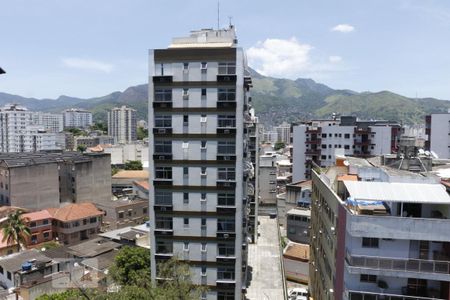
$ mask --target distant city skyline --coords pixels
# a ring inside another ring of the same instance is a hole
[[[346,0],[337,2],[289,0],[275,6],[273,1],[263,0],[256,3],[252,1],[220,1],[220,27],[227,27],[230,21],[236,26],[240,45],[247,50],[249,65],[265,75],[281,78],[310,78],[336,89],[351,89],[359,92],[388,90],[410,97],[431,97],[450,100],[450,41],[447,37],[450,30],[450,2],[431,0],[366,1]],[[61,95],[85,98],[102,96],[134,85],[146,83],[148,75],[147,50],[153,48],[165,48],[174,36],[184,36],[191,30],[217,26],[217,2],[204,0],[157,2],[138,0],[130,2],[98,0],[94,2],[18,0],[0,3],[0,65],[7,73],[0,77],[0,92],[38,98],[55,98]]]

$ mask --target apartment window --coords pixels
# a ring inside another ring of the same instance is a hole
[[[189,143],[190,142],[186,141],[182,143],[182,149],[188,149],[189,147]]]
[[[170,241],[157,241],[156,244],[156,251],[154,252],[164,254],[169,254],[173,252],[173,243]]]
[[[322,134],[321,135],[322,138],[326,138],[327,136],[328,135],[324,133]]]
[[[49,224],[49,220],[48,219],[44,219],[43,221],[43,225],[45,225]]]
[[[378,248],[379,246],[379,239],[377,238],[371,238],[363,237],[362,240],[362,247],[371,248]]]
[[[189,218],[184,218],[183,221],[184,227],[189,227]]]
[[[219,141],[218,144],[217,153],[220,154],[235,154],[236,151],[235,142]]]
[[[349,150],[350,148],[350,146],[348,145],[344,145],[344,149]]]
[[[184,204],[188,204],[189,202],[189,193],[183,193],[183,202]]]
[[[172,219],[171,217],[159,217],[157,216],[155,220],[155,228],[158,229],[172,229],[173,224]]]
[[[206,70],[207,68],[207,62],[201,62],[201,70]]]
[[[3,274],[4,272],[4,270],[2,266],[0,266],[0,273]]]
[[[173,201],[173,196],[171,192],[161,191],[155,191],[155,203],[157,204],[168,205],[172,205]]]
[[[333,135],[336,137],[338,137],[338,134],[336,133]]]
[[[331,143],[330,145],[329,143],[328,148],[330,148],[331,150],[332,146]]]
[[[360,282],[372,283],[376,283],[377,281],[377,276],[375,275],[364,274],[360,274]]]
[[[206,88],[202,88],[201,91],[201,95],[202,97],[206,97],[207,95],[207,89]]]
[[[32,235],[31,238],[31,242],[32,244],[36,244],[37,242],[37,235]]]
[[[322,149],[326,149],[327,147],[327,145],[326,144],[322,144],[321,147]]]
[[[154,148],[155,154],[172,154],[172,141],[155,141]]]
[[[236,127],[236,117],[233,115],[218,115],[218,125],[216,125],[220,128],[226,128],[230,127],[232,128]]]
[[[220,232],[234,232],[235,230],[235,221],[232,219],[223,219],[219,218],[218,220],[217,218],[217,230]]]
[[[332,134],[331,133],[327,136],[332,137]]]
[[[119,219],[125,218],[124,217],[124,212],[119,212],[118,216],[119,214]]]
[[[221,180],[235,180],[235,168],[229,167],[227,168],[218,168],[218,179]]]
[[[188,70],[189,68],[189,64],[190,63],[186,62],[184,63],[183,64],[183,70]]]
[[[207,141],[201,141],[201,149],[206,149]]]
[[[326,159],[326,155],[321,155],[321,159]]]
[[[206,276],[206,272],[207,270],[206,266],[202,266],[201,269],[201,276]]]
[[[333,157],[330,155],[328,155],[328,159],[331,159]]]
[[[201,193],[201,201],[206,201],[207,198],[206,193]]]
[[[155,177],[158,179],[172,179],[172,167],[156,167],[155,172]]]
[[[218,267],[217,272],[217,279],[222,280],[233,280],[235,279],[235,275],[234,268],[230,267]]]
[[[235,194],[233,193],[218,193],[218,205],[227,206],[234,206],[235,204]]]
[[[340,133],[339,132],[338,137],[342,137],[342,134]]]
[[[236,74],[236,64],[231,62],[223,62],[218,64],[218,74],[221,75],[232,75]]]
[[[207,219],[206,218],[202,218],[201,221],[201,226],[202,228],[206,228],[207,224]]]
[[[218,101],[235,101],[236,99],[236,89],[234,88],[218,88]]]
[[[48,239],[50,236],[49,232],[44,232],[43,235],[44,239]]]
[[[83,225],[86,225],[87,223],[87,219],[83,219]]]
[[[219,291],[217,294],[217,299],[220,300],[233,300],[235,299],[234,295],[235,296],[233,292],[223,291]]]
[[[189,175],[189,168],[187,167],[183,167],[183,173],[184,177],[188,177]]]
[[[203,243],[205,242],[201,243],[201,250],[202,252],[206,252],[207,250],[207,243]]]
[[[189,116],[187,115],[183,115],[183,124],[184,126],[188,126],[189,122]]]
[[[172,117],[169,115],[156,115],[155,118],[155,127],[158,128],[171,128],[172,126]]]
[[[77,227],[80,226],[80,225],[79,221],[76,221],[72,223],[73,227]]]
[[[171,102],[172,100],[172,90],[170,89],[155,89],[154,96],[154,101],[157,102]]]
[[[36,222],[31,222],[30,225],[31,228],[36,227]]]
[[[344,134],[344,138],[347,139],[351,138],[350,137],[350,134]]]
[[[220,256],[226,256],[224,257],[233,256],[235,255],[235,249],[234,244],[219,243],[218,246],[218,252]]]
[[[199,175],[204,176],[208,175],[207,174],[207,168],[205,167],[201,167],[201,174]]]
[[[189,251],[189,242],[184,242],[183,249],[185,251]]]
[[[189,89],[187,88],[183,88],[182,92],[182,96],[183,100],[189,100]]]
[[[92,223],[96,223],[97,222],[97,218],[95,217],[91,217],[90,220],[91,225]]]

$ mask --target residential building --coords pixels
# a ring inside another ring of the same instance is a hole
[[[289,123],[285,122],[283,122],[283,123],[275,127],[274,128],[277,134],[277,137],[276,142],[281,142],[285,144],[286,145],[290,144],[291,140],[291,126]]]
[[[19,251],[19,245],[15,242],[11,241],[7,241],[4,237],[3,230],[0,230],[0,257],[12,254]]]
[[[276,155],[260,155],[259,174],[258,178],[259,182],[259,204],[266,205],[276,205],[277,185],[277,172]]]
[[[97,207],[104,212],[103,223],[102,227],[104,231],[117,229],[129,226],[133,226],[142,224],[148,220],[149,212],[148,210],[149,206],[149,201],[135,197],[131,196],[127,197],[123,197],[116,200],[105,203],[97,204]]]
[[[97,147],[88,149],[88,151],[93,152],[109,153],[111,156],[111,164],[120,166],[125,164],[128,161],[141,161],[141,162],[145,170],[148,168],[148,158],[149,160],[148,151],[148,144],[138,142],[133,143],[116,145],[101,145],[101,147]]]
[[[149,176],[149,172],[145,170],[121,170],[112,176],[112,190],[113,194],[131,194],[133,190],[134,182],[139,181],[148,180]]]
[[[427,115],[425,119],[425,133],[428,138],[425,142],[425,150],[431,151],[441,159],[450,159],[450,112],[448,113],[442,113]]]
[[[277,194],[277,204],[278,218],[280,226],[287,227],[287,212],[292,209],[299,208],[309,208],[311,201],[311,190],[312,180],[305,180],[286,185],[286,192],[281,194]]]
[[[287,238],[291,241],[304,244],[309,244],[310,232],[309,228],[310,226],[310,222],[311,212],[309,208],[294,208],[287,211],[286,216],[286,220],[287,220],[286,224]]]
[[[283,259],[285,276],[287,280],[305,284],[307,285],[309,282],[309,267],[310,253],[310,249],[309,245],[291,242],[290,241],[283,251]]]
[[[375,166],[363,159],[351,158],[337,158],[336,166],[321,172],[313,170],[313,176],[311,214],[311,237],[310,292],[313,299],[449,299],[450,265],[450,238],[447,233],[450,225],[450,197],[444,188],[435,177],[391,168],[384,166]]]
[[[36,152],[38,151],[64,149],[58,143],[58,133],[53,131],[51,124],[39,124],[39,122],[44,120],[35,119],[34,117],[42,113],[32,112],[23,107],[16,105],[7,105],[0,110],[0,152]]]
[[[93,125],[92,117],[92,113],[86,110],[76,108],[73,108],[63,111],[64,127],[65,128],[75,128],[84,129],[88,128]]]
[[[108,154],[99,154],[72,152],[52,153],[41,152],[39,153],[0,153],[0,204],[37,210],[52,207],[57,207],[62,203],[73,203],[94,201],[95,202],[111,201],[111,175],[110,158]]]
[[[101,144],[106,145],[110,144],[108,145],[114,144],[114,138],[107,136],[102,135],[100,136],[91,136],[85,137],[87,136],[81,136],[75,137],[74,142],[74,146],[73,150],[77,150],[78,146],[82,145],[88,148],[91,147],[96,147],[96,146]]]
[[[57,133],[63,131],[64,127],[64,125],[63,114],[52,113],[42,112],[32,112],[32,123],[36,125],[42,126],[49,132],[53,133]]]
[[[250,105],[249,91],[251,79],[247,68],[243,49],[238,47],[234,27],[227,29],[193,31],[190,37],[174,39],[168,49],[149,50],[149,128],[153,136],[149,138],[150,202],[151,274],[155,282],[157,265],[161,261],[175,255],[190,263],[193,283],[209,286],[208,292],[202,295],[203,299],[241,299],[246,285],[247,265],[247,233],[249,221],[248,180],[255,175],[248,147],[248,127],[255,123],[249,113]]]
[[[108,114],[108,135],[113,137],[116,144],[125,144],[130,143],[137,140],[137,127],[136,110],[126,106],[122,106],[113,108]]]
[[[99,236],[114,241],[123,245],[136,246],[145,248],[150,250],[150,240],[149,233],[150,231],[149,222],[136,226],[131,226],[123,227],[118,229],[112,230],[99,234]]]
[[[397,151],[399,139],[402,131],[401,125],[397,122],[377,120],[373,121],[359,120],[355,117],[351,116],[341,116],[343,117],[327,120],[313,120],[309,122],[297,124],[293,125],[293,130],[292,134],[293,140],[292,156],[293,164],[293,176],[292,181],[295,182],[306,179],[310,179],[311,169],[314,164],[320,167],[326,167],[334,165],[336,154],[358,156],[362,157],[379,155],[392,153]]]
[[[271,130],[269,131],[264,131],[262,135],[262,140],[263,142],[271,144],[271,143],[275,144],[278,140],[278,132],[275,130]]]
[[[140,198],[144,199],[149,200],[149,183],[148,178],[147,180],[137,181],[133,181],[133,194]]]
[[[248,232],[249,236],[252,243],[256,243],[258,238],[258,217],[260,186],[259,188],[260,181],[256,179],[259,178],[259,144],[260,143],[259,138],[262,131],[262,127],[257,117],[254,116],[254,112],[252,112],[252,117],[247,124],[247,128],[249,136],[248,144],[248,148],[250,152],[250,159],[253,169],[254,176],[250,176],[248,185],[247,190],[248,200],[250,207],[249,219]]]
[[[47,211],[51,216],[54,235],[59,241],[65,244],[73,244],[78,243],[81,241],[89,239],[95,236],[99,233],[102,222],[102,216],[105,214],[97,208],[93,203],[80,203],[78,204],[67,204],[58,208],[48,208]]]
[[[46,210],[40,210],[42,211],[37,211],[23,214],[22,216],[24,220],[26,220],[28,228],[30,229],[30,236],[26,236],[26,244],[29,246],[43,243],[49,241],[53,240],[52,215]]]

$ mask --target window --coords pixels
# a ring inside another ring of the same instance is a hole
[[[344,145],[344,149],[349,150],[350,148],[350,146],[348,145]]]
[[[218,101],[235,101],[236,99],[236,89],[232,88],[219,88],[218,91]]]
[[[183,193],[183,202],[184,204],[188,204],[189,202],[189,193]]]
[[[189,68],[189,64],[190,63],[186,62],[184,63],[183,64],[183,70],[188,70]]]
[[[235,230],[235,221],[232,219],[226,219],[218,218],[217,221],[217,231],[220,232],[234,232]]]
[[[338,137],[338,134],[336,133],[333,135],[336,137]]]
[[[182,143],[182,149],[188,149],[189,147],[189,143],[190,142],[186,141]]]
[[[48,232],[44,232],[43,235],[44,239],[48,239],[50,237],[50,233]]]
[[[169,115],[156,115],[155,118],[155,127],[158,128],[171,128],[172,126],[172,117]]]
[[[170,217],[156,217],[155,220],[155,228],[158,229],[169,229],[171,230],[173,225],[172,218]]]
[[[183,173],[184,177],[188,177],[189,175],[189,168],[187,167],[183,167]]]
[[[87,223],[87,219],[83,219],[83,225],[86,225]]]
[[[10,280],[12,279],[12,275],[11,272],[7,271],[7,279]]]
[[[155,172],[155,177],[158,179],[172,179],[172,167],[156,167]]]
[[[157,102],[171,102],[172,100],[172,90],[170,89],[155,89],[154,96],[154,101]]]
[[[206,196],[207,198],[206,194],[207,193],[201,193],[201,201],[206,201]]]
[[[369,238],[363,237],[362,240],[362,247],[371,248],[378,248],[379,246],[379,239],[377,238]]]
[[[375,283],[377,282],[377,276],[375,275],[364,274],[360,274],[360,282]]]
[[[331,133],[327,136],[332,137],[332,134]]]
[[[183,100],[189,100],[189,89],[187,88],[183,88],[182,96]]]
[[[326,159],[326,155],[321,155],[321,159]]]
[[[236,64],[234,63],[228,62],[230,63],[224,62],[218,64],[218,74],[221,75],[232,75],[236,74]]]
[[[36,244],[37,242],[37,235],[32,235],[31,238],[31,242],[32,244]]]
[[[172,154],[172,141],[155,141],[154,148],[155,154]]]
[[[337,135],[340,137],[342,137],[342,134],[340,133]]]
[[[155,191],[155,204],[164,205],[172,205],[173,201],[173,196],[171,192],[161,191]]]
[[[3,274],[4,272],[3,266],[2,268],[0,265],[0,273]]]
[[[124,218],[124,212],[119,212],[119,219],[120,219]]]
[[[36,227],[36,222],[31,222],[30,225],[30,227],[33,227],[31,228]]]
[[[201,269],[201,276],[206,276],[207,267],[206,266],[202,266]]]
[[[207,68],[207,62],[201,62],[201,70],[206,70]]]
[[[95,217],[91,217],[90,220],[91,225],[92,223],[96,223],[97,222],[97,218]]]
[[[218,144],[217,153],[220,154],[235,154],[236,148],[235,146],[235,142],[219,141]]]
[[[351,138],[350,137],[350,134],[344,134],[344,138],[347,139]]]
[[[188,126],[189,120],[189,116],[187,115],[183,115],[183,124],[184,126]]]
[[[219,193],[218,196],[218,205],[229,206],[234,206],[235,204],[235,194],[233,193]]]
[[[321,147],[322,149],[326,149],[327,147],[327,145],[326,144],[322,144]]]
[[[207,89],[206,88],[202,88],[201,91],[201,95],[202,97],[206,97],[207,95]]]
[[[235,279],[235,275],[234,268],[230,267],[218,267],[217,272],[217,279],[222,280],[233,280]]]
[[[201,149],[206,149],[207,141],[201,141]]]
[[[217,299],[220,300],[233,300],[235,299],[234,295],[235,296],[233,292],[223,291],[219,291],[217,294]]]
[[[203,252],[207,251],[207,243],[203,243],[205,242],[201,243],[201,251]]]
[[[189,227],[189,218],[184,218],[183,221],[184,227]]]
[[[189,242],[184,242],[183,249],[185,251],[189,251]]]
[[[222,128],[232,127],[232,128],[236,127],[236,119],[235,115],[218,115],[218,123],[217,127]]]
[[[147,214],[148,212],[148,208],[144,207],[143,210],[143,214]]]
[[[235,168],[229,167],[227,168],[218,168],[218,180],[235,180]]]
[[[202,228],[206,228],[207,224],[207,219],[206,218],[202,218],[201,221],[201,226]]]
[[[79,221],[76,221],[72,223],[73,227],[77,227],[80,226],[80,225]]]
[[[206,176],[207,174],[207,168],[205,167],[201,167],[201,174],[202,176]]]

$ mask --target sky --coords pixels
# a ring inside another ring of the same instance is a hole
[[[240,46],[246,49],[249,65],[265,75],[282,78],[309,78],[337,89],[351,89],[359,92],[388,90],[410,97],[431,97],[450,100],[450,1],[442,0],[284,0],[280,1],[266,0],[220,0],[219,27],[227,27],[230,21],[236,26]],[[148,82],[147,49],[168,47],[172,37],[187,36],[190,30],[217,27],[217,0],[90,0],[0,0],[0,66],[8,73],[0,76],[0,91],[34,98],[55,98],[62,95],[84,98],[97,97]]]

